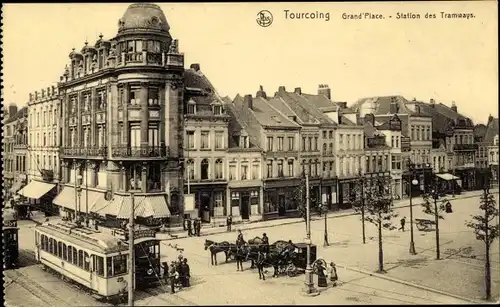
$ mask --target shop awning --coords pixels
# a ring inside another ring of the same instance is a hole
[[[23,185],[23,182],[21,181],[16,181],[10,189],[10,192],[15,193],[19,190],[20,190]]]
[[[104,198],[97,201],[94,205],[90,210],[91,212],[104,216],[108,215],[117,216],[123,202],[123,196],[115,195],[111,200],[107,201]]]
[[[28,198],[38,199],[48,193],[51,189],[55,187],[55,184],[53,184],[37,181],[32,181],[22,189],[18,191],[18,194],[24,196]]]
[[[88,190],[82,189],[79,197],[75,188],[70,186],[65,186],[62,190],[60,194],[54,199],[53,204],[72,210],[76,210],[77,200],[78,197],[80,202],[79,211],[84,213],[88,207],[89,210],[99,201],[104,200],[104,193]]]
[[[444,173],[442,174],[436,174],[436,176],[444,180],[450,181],[448,180],[455,180],[460,178],[448,173]]]
[[[168,217],[171,215],[164,195],[158,195],[156,196],[136,196],[134,199],[134,216],[146,218],[150,217],[157,218],[163,218]],[[123,201],[118,214],[116,218],[124,219],[128,219],[130,215],[132,203],[132,199],[129,197],[124,197]]]

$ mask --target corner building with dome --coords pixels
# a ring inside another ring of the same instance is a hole
[[[59,192],[52,203],[59,207],[61,215],[74,218],[76,212],[89,212],[93,219],[112,224],[118,224],[130,216],[131,200],[130,193],[134,192],[135,212],[138,224],[157,225],[165,223],[165,219],[183,213],[183,140],[185,85],[184,55],[178,51],[177,40],[173,40],[169,32],[170,27],[162,10],[155,4],[138,3],[130,5],[118,23],[118,34],[108,41],[101,35],[95,44],[85,43],[80,51],[73,49],[69,55],[70,60],[58,84],[61,106],[60,114],[61,138],[60,158],[61,164]]]

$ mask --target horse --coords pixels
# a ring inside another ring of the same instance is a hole
[[[215,261],[215,265],[217,265],[217,259],[216,255],[219,253],[224,252],[226,257],[226,262],[228,262],[229,256],[231,253],[235,253],[236,251],[236,245],[234,244],[229,243],[228,241],[224,241],[219,243],[209,240],[205,240],[204,248],[209,250],[211,255],[211,264],[214,265],[214,261]]]
[[[255,264],[257,267],[259,275],[259,279],[261,279],[265,280],[264,269],[265,267],[269,267],[272,266],[274,270],[273,275],[273,277],[278,277],[278,272],[279,266],[283,261],[283,257],[282,253],[275,250],[271,250],[265,257],[262,252],[258,251],[258,256],[255,262]]]

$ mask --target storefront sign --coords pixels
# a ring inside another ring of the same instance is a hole
[[[17,227],[17,221],[13,220],[15,221],[5,221],[5,219],[3,223],[4,227]]]
[[[141,229],[137,230],[134,230],[134,239],[146,238],[151,237],[155,237],[155,230],[151,229]]]

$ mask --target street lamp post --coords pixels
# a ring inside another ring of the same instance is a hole
[[[79,226],[81,221],[80,218],[81,200],[81,194],[82,190],[81,185],[82,175],[78,175],[76,179],[77,181],[77,195],[76,216],[76,222]]]
[[[414,240],[413,209],[412,198],[413,186],[417,186],[418,182],[419,181],[414,178],[414,164],[410,161],[412,160],[408,160],[408,164],[410,172],[409,188],[410,214],[410,244],[409,253],[416,256],[416,252]]]
[[[303,291],[306,295],[310,296],[314,296],[320,294],[314,286],[313,279],[313,274],[311,264],[311,244],[310,211],[309,188],[309,179],[307,174],[306,176],[306,216],[307,238],[307,256],[306,258],[307,264],[305,272],[305,287]]]
[[[436,232],[435,236],[436,242],[436,259],[440,261],[440,247],[439,226],[439,214],[437,202],[439,197],[439,193],[437,187],[437,182],[436,180],[434,187],[431,191],[431,194],[434,201],[434,212],[435,216]]]
[[[329,246],[328,237],[327,219],[327,217],[328,209],[327,204],[323,204],[321,209],[324,210],[324,247]]]
[[[365,223],[365,206],[364,191],[364,187],[365,183],[363,174],[362,173],[361,169],[358,170],[360,188],[361,200],[362,201],[361,208],[362,231],[362,236],[363,244],[366,244]]]

